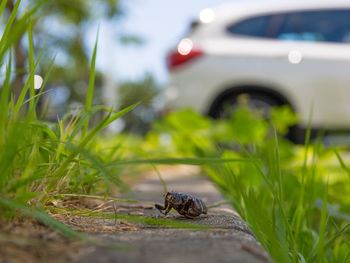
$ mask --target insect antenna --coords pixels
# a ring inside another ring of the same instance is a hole
[[[152,166],[156,173],[161,183],[163,188],[164,196],[168,193],[168,188],[166,183],[161,174],[156,166],[152,164]]]

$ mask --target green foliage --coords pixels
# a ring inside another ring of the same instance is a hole
[[[168,136],[166,144],[172,155],[179,156],[189,156],[200,159],[220,157],[224,160],[245,160],[232,162],[206,162],[203,166],[204,171],[230,201],[242,218],[247,221],[257,238],[276,262],[346,262],[350,260],[349,226],[350,216],[350,199],[347,194],[350,190],[349,169],[338,150],[323,148],[320,139],[311,144],[308,136],[305,146],[294,146],[282,137],[287,131],[288,126],[295,124],[297,119],[287,107],[272,109],[271,120],[267,121],[260,116],[246,108],[239,108],[228,120],[210,120],[189,110],[172,113],[157,124],[148,138],[157,148],[162,146],[162,137]]]
[[[4,18],[8,18],[5,29],[13,23],[24,21],[28,22],[28,15],[32,16],[33,30],[31,34],[35,37],[35,51],[44,49],[43,59],[37,69],[42,75],[47,75],[50,69],[52,73],[49,84],[51,88],[60,87],[65,87],[70,91],[69,102],[78,102],[82,104],[84,96],[88,89],[89,71],[89,57],[90,51],[84,40],[87,36],[88,29],[99,20],[106,19],[117,21],[122,15],[121,5],[118,0],[104,0],[100,1],[86,0],[79,0],[71,1],[67,0],[53,1],[42,0],[24,1],[8,0],[1,2],[0,10]],[[30,62],[28,49],[28,45],[24,44],[26,35],[26,23],[20,23],[23,27],[13,27],[10,35],[8,30],[5,30],[3,39],[10,40],[14,47],[13,54],[15,69],[16,73],[13,80],[13,88],[15,97],[18,97],[21,90],[26,71]],[[103,76],[101,72],[96,72],[96,89],[101,88]],[[52,63],[51,60],[57,53],[61,57]],[[101,100],[99,93],[95,93],[95,101]],[[23,5],[19,12],[15,12],[22,1]],[[28,8],[32,12],[23,12]],[[0,50],[0,61],[2,54]]]
[[[278,133],[284,135],[288,133],[288,128],[298,123],[298,119],[296,115],[289,106],[279,106],[281,107],[276,107],[271,110],[270,114],[271,118],[271,122],[272,122],[275,128]]]
[[[113,185],[121,188],[125,186],[119,177],[121,168],[107,166],[107,161],[115,161],[121,157],[117,154],[107,160],[96,146],[99,134],[111,123],[135,108],[137,103],[125,108],[118,112],[102,106],[95,106],[92,101],[94,90],[95,58],[96,60],[97,44],[94,50],[91,63],[91,74],[89,87],[86,97],[86,107],[81,109],[74,115],[68,115],[54,123],[47,123],[39,119],[36,113],[37,106],[40,95],[45,91],[43,86],[38,95],[35,95],[34,86],[34,76],[37,71],[42,52],[36,57],[34,52],[33,31],[34,22],[31,18],[35,10],[31,8],[21,16],[26,19],[12,19],[17,16],[19,0],[10,16],[5,31],[11,32],[15,35],[3,34],[0,43],[1,56],[0,65],[6,65],[5,76],[2,80],[0,92],[0,206],[1,213],[0,217],[11,218],[21,215],[35,218],[71,237],[77,237],[77,233],[48,216],[43,209],[46,201],[57,194],[72,193],[81,194],[98,193],[107,194]],[[15,44],[14,40],[22,34],[23,27],[27,32],[29,52],[29,75],[16,100],[13,95],[13,85],[10,81],[13,77],[12,67],[13,63],[12,48]],[[92,127],[89,127],[90,119],[97,113],[102,113],[104,117]]]
[[[261,144],[266,137],[268,130],[268,124],[261,118],[248,109],[243,107],[237,109],[228,121],[223,121],[223,124],[226,126],[222,134],[223,138],[227,137],[228,138],[235,138],[236,141],[241,144],[247,144],[254,143]]]
[[[263,119],[261,116],[245,107],[241,107],[236,109],[229,119],[221,120],[212,120],[195,112],[190,109],[183,109],[179,111],[171,113],[160,121],[155,123],[153,131],[148,134],[148,138],[160,142],[165,135],[169,137],[172,143],[180,154],[194,154],[201,157],[206,156],[217,156],[217,152],[222,148],[233,147],[245,148],[265,145],[266,139],[274,137],[274,128],[278,126],[279,135],[284,135],[290,126],[294,125],[297,119],[290,109],[285,107],[276,108],[272,110],[272,118],[269,122]],[[282,148],[289,142],[283,141]],[[282,154],[288,154],[287,150]]]
[[[194,154],[198,157],[202,157],[209,156],[215,149],[215,147],[210,139],[211,135],[210,131],[211,121],[189,109],[185,109],[175,113],[171,113],[163,120],[155,124],[155,131],[164,136],[168,136],[174,144],[178,151],[182,154],[189,155]],[[162,138],[161,136],[157,139],[161,143]],[[171,145],[166,145],[164,146],[168,147]]]

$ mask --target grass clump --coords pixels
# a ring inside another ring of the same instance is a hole
[[[242,108],[236,111],[230,119],[214,121],[205,118],[187,110],[172,114],[155,126],[151,140],[161,145],[161,137],[166,135],[174,155],[184,155],[203,158],[215,158],[245,160],[244,162],[207,162],[203,167],[205,173],[219,188],[250,227],[256,236],[275,262],[350,262],[350,234],[349,230],[350,214],[348,193],[350,189],[349,169],[336,148],[324,148],[321,138],[310,144],[309,135],[304,146],[297,146],[290,143],[282,137],[287,131],[286,126],[296,119],[285,109],[274,109],[272,121],[266,121],[255,112]],[[191,123],[178,128],[184,116],[191,116]],[[279,118],[278,114],[289,117]],[[155,139],[157,132],[159,137]]]
[[[0,217],[9,219],[23,215],[33,217],[67,234],[72,234],[69,230],[48,216],[43,209],[46,202],[53,196],[66,193],[87,194],[99,192],[106,194],[112,186],[123,187],[123,183],[119,176],[120,168],[106,166],[107,160],[101,156],[101,151],[96,151],[96,138],[108,125],[137,106],[137,103],[118,112],[106,107],[93,105],[92,101],[94,90],[95,62],[97,51],[97,40],[95,45],[91,62],[90,82],[87,90],[85,107],[78,110],[75,114],[67,115],[55,123],[48,123],[38,118],[37,107],[40,97],[45,91],[46,77],[43,86],[39,91],[35,90],[35,76],[42,53],[37,56],[34,51],[33,36],[33,21],[36,11],[41,5],[34,6],[19,17],[18,12],[20,1],[17,1],[15,7],[8,19],[0,41],[0,65],[6,72],[1,80],[0,97],[0,208],[1,212]],[[13,69],[13,47],[19,37],[26,33],[28,37],[28,76],[22,88],[21,93],[14,96],[12,83],[14,78]],[[103,116],[98,122],[91,125],[91,117],[102,112]],[[4,11],[1,5],[0,12]]]

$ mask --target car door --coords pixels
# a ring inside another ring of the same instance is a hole
[[[307,124],[307,119],[311,110],[313,111],[312,121],[315,126],[320,126],[326,128],[337,128],[350,127],[350,105],[349,101],[350,95],[350,9],[325,9],[319,10],[296,11],[282,14],[283,20],[280,13],[275,19],[279,16],[280,23],[273,38],[278,41],[277,53],[275,59],[279,61],[280,67],[276,73],[285,74],[284,78],[286,82],[287,88],[295,96],[296,106],[301,112],[302,122]]]
[[[289,101],[300,116],[301,124],[307,125],[311,110],[312,112],[312,125],[327,128],[337,128],[350,127],[350,104],[348,100],[350,96],[350,9],[334,9],[285,11],[273,12],[251,16],[229,24],[227,28],[228,37],[223,38],[222,44],[214,43],[217,51],[223,53],[219,57],[224,61],[226,66],[219,69],[223,80],[225,76],[230,76],[226,83],[245,83],[270,87],[281,94]]]

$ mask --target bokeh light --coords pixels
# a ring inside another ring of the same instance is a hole
[[[211,23],[215,18],[215,14],[213,10],[209,8],[205,8],[207,9],[203,9],[200,13],[199,18],[202,23]]]
[[[193,47],[193,43],[191,39],[185,38],[181,40],[177,47],[177,50],[179,54],[184,55],[188,55],[191,51]]]
[[[303,57],[302,53],[298,50],[291,50],[288,55],[288,61],[292,64],[298,64],[302,61]]]
[[[39,75],[34,75],[34,88],[35,90],[39,90],[41,87],[43,82],[43,78]]]

